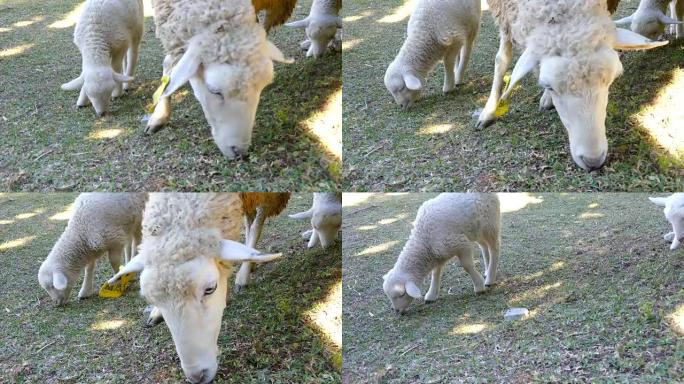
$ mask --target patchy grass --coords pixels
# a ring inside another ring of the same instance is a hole
[[[658,94],[666,89],[681,90],[684,55],[684,41],[678,41],[658,50],[625,53],[621,58],[626,72],[612,85],[606,125],[609,144],[609,159],[606,167],[598,173],[586,173],[572,162],[566,131],[555,112],[539,113],[537,104],[542,91],[536,84],[536,76],[529,76],[520,90],[515,93],[510,113],[488,129],[476,130],[473,113],[484,106],[491,87],[495,55],[498,47],[498,31],[488,10],[483,12],[482,26],[466,76],[466,83],[447,96],[442,95],[443,67],[441,63],[428,80],[426,94],[411,110],[401,111],[383,85],[385,69],[394,58],[405,38],[409,1],[387,0],[359,0],[345,4],[344,86],[343,120],[344,124],[345,190],[370,191],[516,190],[521,191],[538,190],[559,192],[589,190],[622,191],[675,190],[682,188],[684,161],[684,138],[678,132],[681,122],[676,120],[681,115],[674,107],[674,97],[663,98]],[[624,16],[636,9],[639,0],[623,0],[616,18]],[[657,102],[659,116],[643,116]]]
[[[72,41],[73,23],[68,23],[68,16],[82,0],[50,0],[44,1],[11,0],[0,3],[0,127],[3,134],[0,153],[2,189],[11,191],[92,190],[185,190],[192,191],[213,190],[338,190],[341,163],[312,131],[307,121],[322,111],[341,86],[341,55],[330,54],[318,60],[306,59],[298,47],[305,34],[301,29],[278,28],[269,36],[287,56],[297,60],[291,65],[275,64],[276,80],[262,92],[250,155],[247,160],[232,161],[223,157],[214,142],[200,105],[195,99],[189,86],[174,96],[174,112],[169,126],[152,136],[144,136],[142,119],[161,75],[163,54],[160,42],[154,35],[154,24],[151,16],[147,16],[139,66],[133,87],[127,94],[112,103],[111,115],[97,119],[92,108],[73,109],[79,93],[62,91],[59,85],[78,76],[81,67],[80,54]],[[300,1],[293,18],[304,18],[308,12],[311,0]]]
[[[3,314],[0,324],[0,375],[2,383],[67,383],[100,382],[177,383],[185,381],[170,333],[165,325],[149,328],[144,325],[144,299],[137,294],[137,283],[120,299],[91,298],[80,302],[75,297],[81,282],[72,293],[71,301],[65,306],[56,308],[37,283],[37,270],[66,224],[66,216],[53,216],[66,210],[77,195],[71,194],[0,194],[0,310]],[[334,308],[340,308],[341,252],[339,244],[330,251],[308,250],[299,233],[308,227],[306,222],[294,222],[285,215],[307,209],[312,201],[310,195],[293,195],[289,206],[281,216],[267,222],[260,248],[284,253],[284,260],[259,267],[255,272],[256,283],[245,291],[233,295],[224,313],[222,330],[219,339],[221,354],[216,383],[331,383],[340,382],[341,349],[315,325],[311,312],[327,302]],[[108,262],[97,263],[95,282],[101,285],[112,273]],[[339,330],[341,319],[328,313],[328,319]]]
[[[345,194],[343,244],[344,381],[358,383],[408,383],[493,382],[497,383],[560,382],[680,382],[684,376],[684,293],[682,275],[684,251],[671,252],[661,236],[670,230],[660,208],[649,202],[644,194],[603,194],[574,194],[508,195],[502,198],[502,251],[501,268],[505,279],[485,295],[476,296],[468,275],[452,261],[445,270],[440,297],[436,303],[427,305],[421,300],[414,303],[409,313],[403,316],[394,313],[382,290],[382,275],[392,267],[408,236],[418,207],[433,194],[369,195]],[[508,307],[527,307],[532,316],[526,321],[504,322],[503,313]]]

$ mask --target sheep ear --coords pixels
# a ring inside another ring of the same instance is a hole
[[[81,88],[84,82],[82,75],[80,75],[80,76],[72,80],[67,83],[62,84],[61,87],[62,90],[76,90]]]
[[[626,29],[620,28],[616,28],[617,31],[616,36],[616,40],[613,47],[614,49],[623,50],[646,50],[662,46],[668,44],[668,41],[653,41],[643,36]]]
[[[192,41],[188,47],[188,48],[177,64],[173,67],[168,85],[162,95],[162,97],[168,97],[185,84],[196,74],[201,63],[199,57],[194,51]]]
[[[666,206],[668,199],[667,197],[649,197],[649,200],[655,204],[659,206]]]
[[[289,64],[293,63],[294,59],[290,58],[286,58],[277,46],[267,39],[266,44],[267,54],[273,61],[278,62]]]
[[[680,21],[679,21],[668,16],[663,13],[660,13],[658,17],[660,22],[664,24],[684,24],[684,22]]]
[[[408,281],[405,286],[406,292],[408,295],[416,299],[418,299],[422,297],[421,291],[419,287],[413,282],[412,281]]]
[[[132,259],[111,278],[108,281],[109,284],[113,284],[120,279],[122,275],[129,273],[136,272],[141,272],[144,268],[145,260],[143,254],[139,254]]]
[[[66,289],[67,285],[67,278],[65,274],[61,272],[57,271],[53,273],[53,287],[58,290],[62,290]]]
[[[407,88],[410,90],[416,91],[421,90],[422,86],[420,79],[414,75],[409,73],[403,75],[403,78]]]
[[[299,28],[306,28],[309,24],[309,23],[308,16],[307,18],[289,23],[283,24],[288,27]]]
[[[312,217],[313,215],[313,208],[310,209],[306,211],[294,214],[288,215],[288,217],[295,219],[307,219]]]
[[[621,19],[617,20],[614,21],[614,24],[618,26],[626,26],[630,24],[631,24],[632,21],[634,16],[632,13],[632,15],[625,17]]]
[[[283,253],[271,254],[262,254],[257,250],[235,241],[229,240],[221,240],[220,249],[220,257],[222,261],[233,262],[252,262],[261,263],[271,261],[281,257]]]
[[[539,64],[538,58],[533,54],[528,47],[521,55],[516,63],[512,73],[508,87],[504,93],[501,97],[502,100],[507,100],[511,92],[517,84]]]
[[[121,74],[114,72],[113,75],[113,79],[117,82],[122,83],[126,82],[130,82],[134,80],[134,77],[129,76],[122,74]]]

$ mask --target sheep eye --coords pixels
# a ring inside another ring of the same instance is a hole
[[[204,291],[204,295],[210,295],[214,293],[217,287],[217,284],[216,284],[212,287],[206,288]]]
[[[221,92],[222,91],[220,91],[209,89],[209,92],[213,94],[221,97],[222,99],[223,97],[223,96]]]

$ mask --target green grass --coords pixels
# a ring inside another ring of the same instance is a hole
[[[660,208],[649,202],[645,194],[546,194],[529,196],[528,204],[502,214],[502,248],[501,269],[505,279],[486,294],[475,296],[471,280],[454,261],[445,269],[440,298],[431,305],[417,300],[406,315],[395,314],[382,290],[382,276],[392,267],[410,232],[412,222],[419,205],[434,194],[372,195],[353,204],[345,194],[343,250],[344,381],[358,383],[424,383],[635,382],[651,383],[681,382],[684,377],[684,328],[676,331],[671,316],[677,309],[684,310],[684,290],[682,286],[683,250],[669,251],[669,244],[660,237],[670,229]],[[504,322],[503,313],[508,307],[527,307],[533,315],[526,321]]]
[[[138,295],[136,282],[121,299],[104,299],[96,297],[78,302],[76,296],[81,280],[73,290],[70,303],[62,307],[55,307],[36,281],[39,266],[66,225],[66,221],[50,219],[57,213],[65,211],[76,195],[72,194],[0,194],[0,312],[0,383],[177,383],[185,381],[170,333],[164,323],[152,328],[145,326],[145,300]],[[341,282],[341,244],[328,251],[306,249],[306,243],[299,235],[309,224],[287,218],[287,214],[307,209],[312,201],[310,195],[292,195],[288,208],[282,215],[267,222],[259,247],[267,251],[284,252],[283,260],[258,267],[255,273],[255,284],[239,294],[233,293],[225,311],[218,344],[221,351],[216,383],[335,383],[341,380],[341,350],[310,322],[309,310],[317,307]],[[95,285],[101,284],[113,273],[107,262],[101,260],[96,266]],[[116,321],[112,330],[97,330],[103,321]],[[336,305],[341,305],[341,296],[331,296]],[[329,319],[337,315],[328,312]]]
[[[186,190],[190,191],[217,190],[339,190],[339,160],[327,153],[317,138],[310,133],[305,121],[322,109],[328,100],[341,86],[341,54],[330,54],[318,60],[307,59],[298,47],[305,34],[301,29],[279,28],[271,32],[270,38],[289,57],[295,58],[295,64],[275,64],[275,81],[262,92],[249,159],[233,161],[223,157],[214,142],[200,105],[195,99],[189,85],[175,96],[171,124],[153,136],[145,136],[141,120],[159,82],[163,54],[160,42],[154,35],[153,17],[147,17],[136,81],[127,94],[112,103],[110,115],[97,119],[92,107],[73,109],[79,93],[62,91],[59,86],[79,75],[81,64],[79,51],[72,41],[73,27],[51,28],[51,24],[64,19],[82,0],[51,0],[38,2],[26,0],[4,0],[0,4],[0,51],[27,46],[21,53],[8,51],[0,55],[0,128],[3,134],[0,150],[0,189],[9,191],[98,190]],[[293,18],[304,18],[308,12],[311,0],[303,0],[296,9]],[[108,129],[120,130],[118,136],[103,139],[93,138],[95,132]]]
[[[541,94],[535,75],[527,77],[521,89],[514,94],[510,112],[493,126],[483,130],[476,130],[474,112],[485,105],[491,86],[495,56],[498,46],[498,31],[488,10],[483,12],[482,26],[466,76],[466,83],[449,95],[442,95],[443,65],[439,65],[427,82],[427,93],[409,111],[403,111],[395,103],[383,84],[384,72],[405,40],[407,18],[400,21],[383,19],[395,13],[404,2],[397,0],[359,0],[345,4],[345,49],[343,53],[344,182],[345,191],[388,191],[501,190],[565,192],[570,191],[656,191],[681,189],[684,164],[684,142],[675,143],[677,150],[673,155],[655,141],[636,117],[643,108],[653,103],[659,90],[670,83],[684,61],[684,41],[679,41],[657,50],[625,53],[621,58],[626,72],[612,85],[606,125],[609,144],[609,159],[606,167],[597,173],[588,173],[575,165],[570,156],[567,134],[555,111],[543,113],[538,111],[538,101]],[[636,9],[639,0],[626,0],[621,3],[617,17],[624,16]],[[430,127],[444,125],[450,130],[444,133],[424,133]],[[669,124],[673,138],[678,125]]]

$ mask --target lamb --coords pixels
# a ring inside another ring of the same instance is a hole
[[[82,58],[82,72],[77,78],[60,86],[64,90],[81,90],[76,105],[81,108],[91,102],[98,116],[102,116],[109,111],[110,98],[120,97],[128,87],[133,78],[138,59],[139,48],[144,29],[144,13],[142,0],[87,0],[74,32],[74,42],[80,50]]]
[[[507,101],[516,84],[535,68],[539,68],[539,83],[545,90],[540,102],[541,109],[555,108],[568,133],[572,158],[582,168],[588,171],[596,170],[602,167],[607,157],[608,147],[605,130],[605,122],[609,88],[612,83],[622,72],[623,68],[615,49],[652,49],[668,42],[654,42],[628,30],[616,29],[609,16],[606,0],[488,0],[490,9],[500,29],[500,46],[496,57],[494,78],[490,95],[486,105],[480,114],[477,126],[483,128],[493,124],[497,117],[496,110],[502,103]],[[515,65],[508,88],[501,95],[504,75],[512,57],[512,48],[514,44],[522,48],[523,52]]]
[[[157,317],[163,318],[171,333],[186,377],[190,383],[209,383],[214,377],[218,367],[218,352],[217,341],[221,327],[221,321],[229,289],[227,281],[233,270],[232,263],[251,262],[264,262],[279,258],[281,254],[264,255],[252,248],[239,243],[242,217],[242,203],[237,193],[151,193],[146,205],[142,220],[142,242],[137,256],[108,282],[113,284],[125,273],[142,271],[140,278],[141,295],[155,308],[150,315],[150,321]]]
[[[266,218],[273,217],[278,215],[286,208],[291,193],[240,192],[239,195],[244,213],[245,243],[248,247],[255,248],[260,237]],[[250,262],[245,262],[241,266],[236,276],[235,285],[235,291],[240,291],[250,284],[251,280],[251,274],[254,263]]]
[[[385,86],[400,106],[407,109],[418,100],[426,85],[426,78],[440,60],[444,61],[445,71],[443,92],[447,93],[455,90],[456,86],[463,83],[464,75],[476,37],[479,31],[481,12],[480,0],[419,0],[414,11],[409,20],[407,29],[408,35],[396,58],[388,67],[384,79]]]
[[[269,32],[271,28],[284,24],[290,17],[295,7],[297,0],[251,0],[257,14],[262,11],[265,11],[265,16],[263,21],[263,25],[266,31]]]
[[[301,43],[302,48],[307,48],[306,56],[318,58],[324,54],[329,46],[335,41],[338,29],[342,27],[342,20],[339,14],[342,4],[342,0],[314,0],[310,9],[309,15],[304,19],[286,24],[287,27],[305,28],[307,39]]]
[[[66,228],[40,267],[38,274],[39,283],[57,305],[63,305],[68,301],[71,289],[75,284],[81,269],[85,271],[83,283],[78,295],[79,300],[91,296],[95,291],[93,285],[93,273],[96,260],[107,253],[112,267],[116,273],[124,260],[124,254],[129,247],[134,253],[136,244],[140,243],[142,213],[146,198],[146,194],[130,193],[85,193],[78,196],[75,202],[74,212]]]
[[[672,231],[665,235],[664,238],[667,241],[672,241],[670,249],[673,250],[677,249],[684,241],[684,193],[675,193],[668,197],[649,197],[650,201],[659,206],[663,206],[665,216],[672,226]]]
[[[631,30],[651,39],[657,39],[664,33],[665,25],[676,25],[676,38],[680,38],[684,37],[684,27],[683,23],[684,17],[684,0],[641,0],[637,10],[631,15],[615,21],[615,24],[621,26],[630,26]],[[667,9],[669,3],[673,17],[667,16]]]
[[[314,193],[312,206],[309,210],[295,214],[289,215],[290,218],[299,219],[311,219],[311,223],[312,229],[301,234],[303,238],[309,237],[308,248],[313,248],[320,242],[321,246],[325,249],[332,245],[337,238],[342,222],[342,213],[341,204],[342,198],[340,193]]]
[[[154,0],[153,5],[155,13],[156,35],[161,41],[166,54],[163,66],[163,73],[168,82],[145,128],[146,133],[155,133],[170,120],[171,109],[169,96],[189,81],[211,127],[212,135],[221,152],[227,157],[232,159],[244,155],[251,143],[256,112],[261,92],[273,79],[273,61],[290,62],[274,44],[267,40],[265,31],[257,22],[254,8],[249,0],[236,0],[228,2],[217,0],[186,0],[182,1]]]
[[[410,236],[392,269],[384,277],[383,289],[394,309],[400,313],[405,313],[413,300],[422,297],[420,286],[424,278],[431,272],[431,285],[425,297],[425,301],[434,301],[438,299],[442,271],[446,263],[456,256],[464,270],[471,276],[476,294],[483,292],[490,286],[496,283],[500,252],[500,210],[499,201],[496,195],[465,193],[444,193],[424,203],[419,209]],[[486,275],[484,280],[473,264],[473,243],[477,243],[481,248]]]

